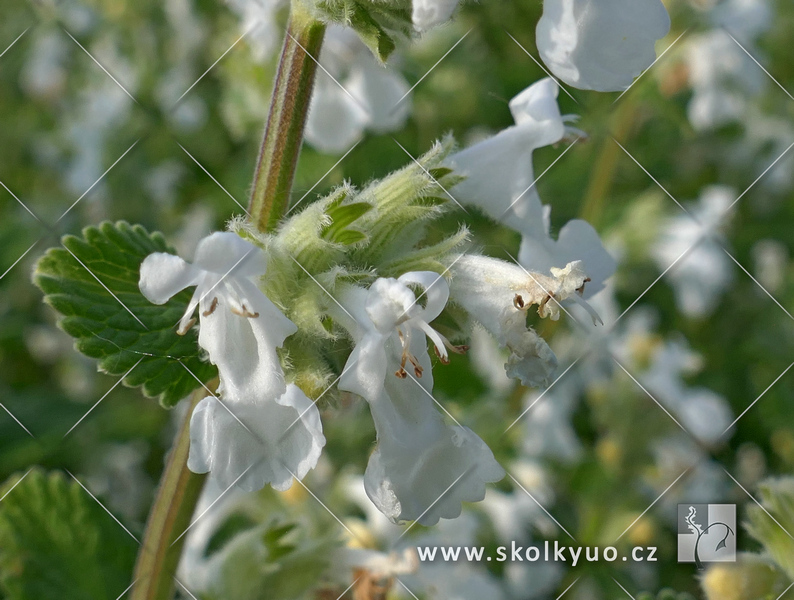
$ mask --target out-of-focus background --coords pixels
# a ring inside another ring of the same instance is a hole
[[[390,583],[390,594],[428,598],[558,598],[619,598],[669,588],[703,597],[693,565],[676,562],[677,502],[735,503],[742,522],[763,478],[794,472],[794,301],[794,64],[794,4],[785,0],[668,0],[673,29],[657,48],[661,58],[623,95],[564,89],[559,101],[588,139],[535,152],[535,171],[542,200],[552,206],[552,232],[576,216],[592,222],[620,266],[609,287],[592,301],[606,325],[594,331],[565,320],[538,325],[560,358],[559,378],[549,391],[525,390],[504,378],[499,351],[481,335],[471,353],[435,370],[436,396],[453,415],[484,438],[510,474],[479,503],[437,529],[413,528],[413,538],[495,547],[511,540],[573,542],[581,545],[658,546],[658,563],[569,566],[496,563],[443,565]],[[31,281],[33,263],[63,235],[104,220],[126,220],[161,232],[188,258],[198,240],[246,206],[287,9],[278,2],[199,0],[0,0],[0,475],[0,482],[35,465],[74,474],[130,531],[140,535],[174,430],[174,416],[96,369],[95,363],[75,352]],[[384,133],[362,130],[348,146],[326,154],[307,144],[300,158],[294,201],[307,202],[347,180],[358,186],[399,168],[451,131],[462,147],[512,124],[507,102],[544,75],[533,40],[540,0],[466,3],[453,22],[399,48],[388,66],[411,88],[403,127]],[[296,485],[287,495],[266,491],[248,497],[235,519],[216,519],[221,534],[184,569],[186,587],[198,598],[336,597],[354,580],[334,581],[325,568],[347,534],[310,493]],[[392,542],[360,497],[360,481],[375,435],[367,409],[362,402],[329,406],[323,414],[328,445],[321,464],[305,484],[372,547],[387,552]],[[483,252],[502,258],[518,253],[519,236],[476,215],[457,212],[436,227],[468,222]],[[272,527],[299,522],[300,538],[246,562],[246,531],[297,535]],[[739,527],[738,549],[755,551],[760,545]],[[300,571],[306,589],[283,583]],[[25,598],[24,593],[0,587],[0,597]]]

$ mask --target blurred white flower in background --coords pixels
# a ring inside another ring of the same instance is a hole
[[[394,68],[382,65],[375,58],[353,29],[330,23],[325,33],[309,112],[304,133],[306,142],[321,153],[340,154],[350,149],[368,130],[380,134],[398,130],[403,126],[409,115],[411,106],[408,81]],[[240,27],[252,49],[255,60],[262,62],[272,59],[277,52],[283,33],[277,19],[279,11],[288,9],[288,0],[228,0],[229,5],[241,20]],[[392,64],[398,62],[399,58],[391,60]]]
[[[243,33],[247,33],[247,42],[251,48],[256,60],[261,62],[269,59],[278,49],[282,42],[283,31],[277,22],[277,14],[280,9],[286,9],[289,5],[289,0],[226,0],[228,5],[241,21],[240,28]]]
[[[415,29],[420,32],[424,32],[433,27],[448,21],[459,4],[459,0],[413,0],[412,5],[412,19]]]
[[[323,68],[318,71],[305,131],[306,141],[320,152],[342,153],[360,139],[366,129],[379,134],[397,130],[404,125],[410,111],[409,84],[399,72],[379,64],[353,30],[333,24],[327,29],[319,63]]]
[[[656,60],[655,42],[665,36],[670,28],[670,18],[661,0],[545,0],[542,16],[537,25],[536,42],[541,57],[554,75],[566,83],[580,89],[590,89],[603,92],[624,90],[632,84],[633,80]]]
[[[688,108],[688,117],[696,130],[707,130],[744,119],[750,105],[769,83],[767,75],[754,62],[747,52],[758,55],[758,50],[755,46],[756,39],[771,27],[771,10],[766,0],[728,0],[714,7],[709,16],[714,25],[713,29],[693,36],[687,40],[686,55],[689,77],[693,92]]]
[[[688,118],[696,130],[708,130],[739,120],[746,114],[749,102],[765,88],[766,76],[724,30],[713,30],[698,35],[690,39],[687,49],[687,60],[690,82],[694,94],[688,105]]]
[[[666,275],[674,290],[678,308],[686,315],[693,318],[704,317],[712,312],[733,279],[733,264],[721,245],[721,223],[726,212],[736,199],[735,190],[725,186],[712,186],[704,189],[698,201],[687,209],[691,214],[683,214],[670,218],[664,226],[658,240],[652,249],[652,255],[660,270],[665,271],[678,260]]]
[[[297,329],[259,289],[255,283],[266,271],[266,256],[261,249],[233,233],[217,232],[203,239],[198,245],[193,265],[167,252],[148,255],[141,266],[139,285],[143,296],[159,306],[186,287],[196,286],[195,292],[179,324],[178,333],[185,334],[196,322],[192,316],[197,307],[200,312],[199,345],[208,352],[210,361],[218,366],[222,401],[211,395],[201,401],[194,410],[190,428],[191,439],[188,466],[193,472],[209,472],[225,487],[235,484],[247,491],[254,491],[269,483],[278,490],[289,489],[294,476],[301,479],[315,466],[325,443],[318,409],[296,385],[286,384],[276,349]]]
[[[637,376],[653,397],[669,410],[682,426],[700,442],[707,445],[713,445],[719,442],[733,420],[733,413],[726,399],[711,390],[701,387],[688,387],[682,377],[694,373],[702,369],[702,357],[691,351],[685,341],[673,338],[660,345],[653,351],[649,368]]]
[[[522,418],[522,425],[524,431],[522,449],[526,456],[538,459],[543,458],[570,464],[578,461],[582,454],[583,448],[571,423],[573,413],[577,406],[581,388],[575,376],[565,376],[550,389],[543,392],[532,390],[526,394],[523,401],[526,412]]]

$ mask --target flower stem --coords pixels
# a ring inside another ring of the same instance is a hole
[[[325,24],[315,20],[302,9],[298,3],[294,3],[282,51],[272,97],[269,115],[257,165],[249,207],[249,211],[252,222],[262,232],[272,230],[284,214],[287,208],[303,138],[303,134],[317,68],[317,62],[325,31]]]
[[[612,119],[611,135],[607,135],[592,169],[590,181],[583,200],[580,217],[597,227],[603,215],[606,202],[615,179],[619,160],[623,153],[616,141],[622,143],[628,137],[635,122],[636,114],[636,108],[630,101],[626,100],[619,106]]]
[[[171,600],[176,582],[174,577],[185,538],[183,534],[188,527],[205,480],[206,476],[193,473],[186,467],[190,441],[190,418],[197,403],[207,395],[204,388],[198,388],[191,397],[189,406],[182,421],[160,482],[156,498],[149,515],[143,540],[138,556],[133,578],[134,584],[130,600]]]

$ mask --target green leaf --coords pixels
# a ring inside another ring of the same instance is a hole
[[[0,506],[0,586],[9,600],[91,600],[103,598],[116,598],[130,585],[137,548],[136,542],[78,483],[57,472],[48,475],[37,468],[20,480],[19,476],[12,477],[0,489],[0,498],[7,493]]]
[[[143,227],[122,222],[115,223],[105,222],[98,226],[84,228],[82,237],[64,236],[62,248],[52,248],[39,260],[34,275],[34,282],[45,294],[44,300],[61,314],[60,327],[74,338],[76,349],[86,355],[99,360],[99,370],[111,375],[124,375],[125,385],[141,388],[147,397],[158,397],[162,406],[171,407],[197,387],[213,378],[216,373],[215,367],[200,358],[196,331],[192,330],[185,336],[176,335],[176,326],[191,296],[191,290],[185,290],[160,307],[150,303],[140,292],[138,286],[140,265],[145,257],[154,252],[173,252],[159,233],[150,234]]]
[[[331,222],[324,227],[321,236],[331,242],[346,245],[357,243],[368,238],[364,233],[358,230],[349,228],[351,224],[370,211],[374,207],[370,204],[365,202],[358,202],[342,205],[340,200],[332,204],[325,211]]]
[[[385,62],[396,47],[395,36],[409,37],[412,33],[411,10],[411,0],[392,0],[388,3],[381,0],[318,0],[315,5],[325,19],[351,28],[356,31],[364,44],[368,46],[378,60]]]

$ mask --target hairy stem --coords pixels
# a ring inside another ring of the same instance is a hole
[[[175,574],[185,537],[184,533],[188,527],[205,480],[206,476],[193,473],[186,467],[190,442],[190,420],[193,410],[200,400],[208,394],[200,387],[191,397],[189,406],[182,421],[160,482],[159,488],[147,522],[144,538],[140,548],[134,573],[131,600],[171,600],[176,583]]]
[[[316,72],[319,54],[326,26],[309,17],[298,5],[294,4],[280,60],[264,137],[257,165],[249,211],[253,223],[261,232],[272,230],[286,211],[302,142],[304,128]],[[162,476],[158,492],[150,513],[135,569],[131,600],[171,600],[177,581],[175,577],[184,538],[206,477],[192,473],[187,467],[190,442],[190,419],[194,408],[205,395],[202,388],[193,395]]]
[[[302,10],[298,3],[294,3],[283,47],[273,92],[268,119],[255,174],[249,210],[252,222],[261,231],[269,231],[273,229],[287,209],[303,137],[303,133],[314,83],[319,55],[325,31],[325,25],[313,19]]]

